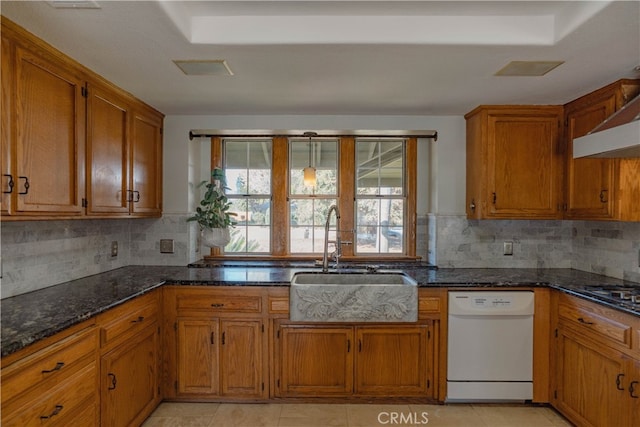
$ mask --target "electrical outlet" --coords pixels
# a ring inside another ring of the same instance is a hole
[[[513,242],[511,241],[505,241],[504,243],[504,247],[503,254],[506,256],[512,256],[513,254]]]
[[[160,239],[160,253],[174,253],[174,240],[172,239]]]
[[[116,241],[112,241],[111,246],[111,257],[117,257],[118,253],[118,242]]]

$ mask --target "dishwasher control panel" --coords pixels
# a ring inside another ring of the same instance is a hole
[[[449,294],[449,313],[456,314],[465,314],[504,315],[521,315],[532,314],[534,309],[534,293],[531,291],[451,291]]]

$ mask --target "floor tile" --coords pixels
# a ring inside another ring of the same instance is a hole
[[[283,404],[279,423],[279,427],[298,427],[302,426],[307,427],[347,427],[347,405],[341,404]]]
[[[213,426],[218,427],[278,427],[280,416],[282,409],[282,405],[278,404],[230,404],[222,403],[219,407],[213,419]]]

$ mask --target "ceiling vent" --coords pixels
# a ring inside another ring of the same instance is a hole
[[[206,75],[230,76],[234,75],[225,60],[174,60],[173,62],[187,75]]]
[[[52,0],[47,2],[51,6],[58,9],[99,9],[101,8],[97,2],[93,0]]]
[[[560,65],[564,63],[564,61],[512,61],[493,75],[498,76],[542,76]]]

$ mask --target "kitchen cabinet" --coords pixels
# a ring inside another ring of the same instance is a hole
[[[88,86],[87,112],[88,116],[87,125],[87,215],[101,215],[109,213],[125,214],[129,213],[129,142],[131,114],[131,108],[126,99],[120,97],[111,90],[99,85],[92,84]]]
[[[109,216],[114,215],[160,216],[162,211],[162,116],[108,86],[90,82],[87,89],[88,96],[87,163],[87,215]]]
[[[7,215],[11,210],[11,201],[15,183],[13,171],[13,167],[11,164],[11,152],[10,145],[14,134],[12,115],[14,74],[5,70],[14,70],[13,46],[10,41],[5,36],[5,32],[0,32],[0,69],[5,71],[0,73],[0,168],[2,172],[0,188],[0,214]]]
[[[8,192],[3,201],[3,211],[8,214],[45,216],[50,215],[79,216],[83,213],[84,178],[85,100],[83,96],[84,80],[78,70],[68,67],[66,62],[37,44],[16,42],[16,33],[6,26],[3,18],[3,68],[2,89],[3,107],[8,106],[8,111],[3,111],[3,157],[3,191]]]
[[[99,316],[97,321],[101,332],[101,367],[100,372],[101,426],[139,426],[161,401],[160,386],[160,364],[161,360],[160,343],[160,291],[155,291],[111,310]]]
[[[562,185],[564,152],[561,137],[562,106],[480,106],[466,115],[467,143],[467,217],[471,219],[494,219],[499,218],[522,219],[556,219],[562,217]]]
[[[264,399],[268,397],[267,341],[265,337],[265,322],[262,311],[264,294],[262,289],[194,288],[171,287],[165,290],[165,321],[169,332],[166,337],[167,356],[166,361],[170,379],[165,392],[166,397],[182,400],[197,399],[211,400]]]
[[[411,396],[432,397],[431,391],[432,383],[427,365],[433,363],[433,358],[427,351],[430,339],[431,321],[425,321],[417,325],[387,325],[363,326],[303,324],[278,321],[276,327],[276,358],[279,362],[276,366],[276,397],[328,396]]]
[[[152,110],[142,105],[138,105],[134,110],[132,121],[131,164],[131,174],[129,198],[130,202],[130,214],[137,216],[161,216],[162,210],[162,122],[163,116]]]
[[[638,208],[634,208],[630,201],[640,199],[640,165],[637,160],[615,159],[585,158],[573,159],[573,139],[587,134],[640,92],[640,80],[628,80],[624,79],[609,85],[564,105],[565,127],[565,135],[567,148],[566,171],[566,218],[571,219],[608,220],[614,219],[625,220],[640,220]]]
[[[54,219],[58,218],[131,216],[160,217],[162,209],[162,131],[163,115],[115,86],[3,17],[2,22],[2,111],[1,150],[2,188],[1,211],[4,219]]]
[[[638,418],[638,386],[640,379],[639,359],[640,351],[639,343],[633,341],[632,336],[640,331],[640,318],[635,317],[579,298],[556,292],[553,296],[556,328],[553,358],[555,365],[555,377],[553,381],[553,405],[573,423],[583,426],[634,426]]]
[[[354,338],[354,327],[346,326],[308,325],[286,324],[277,325],[276,338],[278,345],[276,358],[279,363],[276,374],[276,397],[321,396],[347,396],[353,394]]]
[[[11,361],[3,359],[2,368],[2,425],[21,427],[49,425],[56,426],[84,426],[88,427],[97,425],[99,417],[98,372],[97,362],[98,338],[97,330],[92,323],[84,323],[49,339],[33,350],[25,349],[26,353],[10,357]]]

